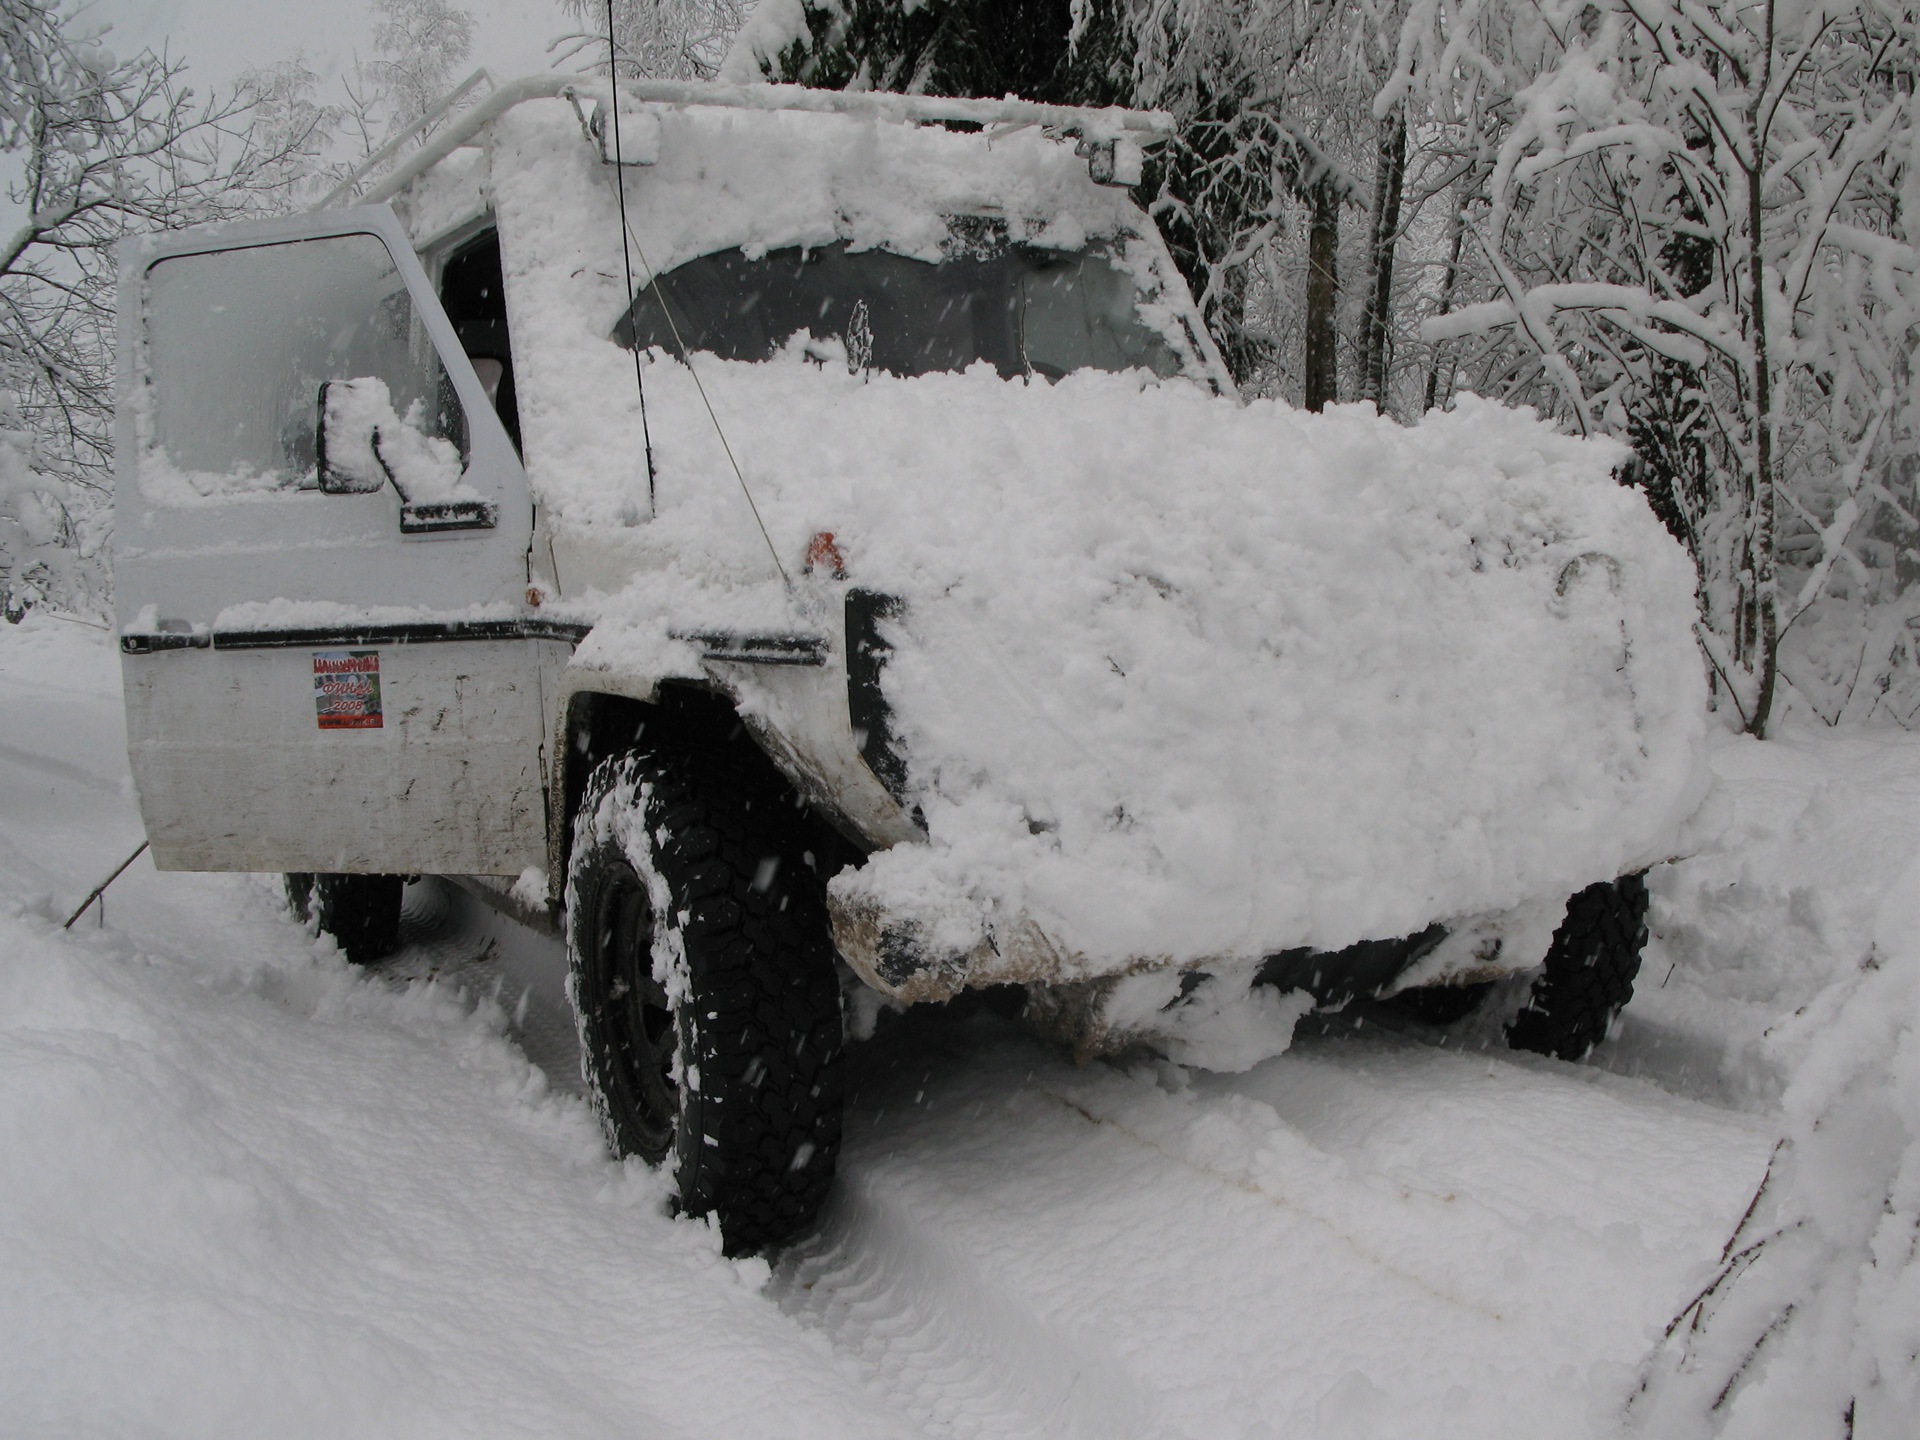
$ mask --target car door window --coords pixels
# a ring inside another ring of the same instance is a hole
[[[452,442],[464,463],[468,453],[465,416],[386,245],[368,233],[163,258],[148,270],[146,322],[150,421],[141,466],[141,488],[154,502],[179,504],[317,488],[315,435],[320,388],[326,381],[376,378],[384,383],[399,417],[424,436]]]

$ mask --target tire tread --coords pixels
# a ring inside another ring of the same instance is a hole
[[[1649,894],[1643,872],[1589,886],[1571,898],[1542,968],[1523,1007],[1506,1028],[1509,1046],[1574,1062],[1583,1059],[1603,1039],[1632,995],[1648,930]]]
[[[588,782],[575,839],[575,867],[594,863],[596,813],[608,795],[631,785],[650,854],[627,856],[637,868],[653,868],[666,883],[686,959],[694,1011],[691,1034],[701,1087],[682,1086],[675,1147],[677,1189],[681,1210],[717,1218],[728,1254],[753,1253],[793,1238],[813,1223],[831,1185],[840,1139],[841,1021],[823,884],[798,858],[805,848],[794,805],[764,793],[764,782],[751,766],[726,753],[692,755],[634,752],[603,762]],[[584,1068],[611,1141],[620,1149],[618,1125],[595,1074],[601,1044],[581,1003]],[[772,885],[753,888],[764,858],[781,860]]]

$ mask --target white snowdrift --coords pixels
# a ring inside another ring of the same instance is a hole
[[[904,599],[885,684],[932,844],[896,847],[835,882],[841,893],[918,920],[956,950],[1023,915],[1077,951],[1087,974],[1139,955],[1191,960],[1412,933],[1435,919],[1508,909],[1664,858],[1703,792],[1703,680],[1692,640],[1692,570],[1636,494],[1612,480],[1613,448],[1561,437],[1529,415],[1473,400],[1408,430],[1355,406],[1313,417],[1270,402],[1240,406],[1183,384],[1085,372],[1055,385],[1006,383],[985,370],[904,380],[815,365],[794,351],[761,366],[697,359],[779,554],[797,571],[811,533],[833,531],[855,582]],[[667,632],[704,624],[832,627],[838,592],[816,576],[806,601],[789,601],[684,367],[657,359],[647,374],[662,497],[659,517],[626,533],[642,577],[610,605],[599,648],[653,649],[653,664],[688,663]]]

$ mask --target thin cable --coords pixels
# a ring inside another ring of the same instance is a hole
[[[627,219],[624,192],[624,172],[621,144],[618,99],[617,56],[614,13],[614,0],[607,0],[610,87],[615,167],[620,218],[623,234],[623,259],[630,310],[636,300],[631,257],[627,241],[632,232]],[[657,513],[656,472],[645,398],[642,360],[636,344],[634,348],[634,368],[640,407],[649,496],[650,514]]]
[[[740,489],[748,504],[775,566],[789,592],[793,591],[793,582],[783,563],[760,514],[742,470],[706,392],[659,284],[658,274],[651,265],[637,236],[628,228],[626,238],[640,257],[643,268],[647,271],[651,288],[672,335],[679,357],[691,376],[737,479]],[[637,358],[639,350],[638,324],[630,308],[633,347]]]

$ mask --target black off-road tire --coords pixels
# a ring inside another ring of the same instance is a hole
[[[614,1152],[670,1165],[680,1210],[716,1219],[728,1255],[753,1254],[796,1238],[813,1225],[830,1187],[840,1141],[842,1023],[823,881],[810,864],[794,800],[742,755],[634,752],[602,762],[587,781],[574,831],[566,894],[570,981],[589,1092]]]
[[[1632,995],[1648,930],[1649,896],[1644,874],[1633,874],[1587,887],[1569,900],[1566,915],[1556,932],[1549,953],[1523,1007],[1506,1028],[1509,1046],[1574,1062],[1584,1058],[1604,1037]]]
[[[332,935],[350,963],[362,965],[374,963],[394,953],[400,946],[401,916],[405,877],[398,875],[366,875],[289,873],[284,878],[288,905],[298,919],[315,921],[320,931]]]

